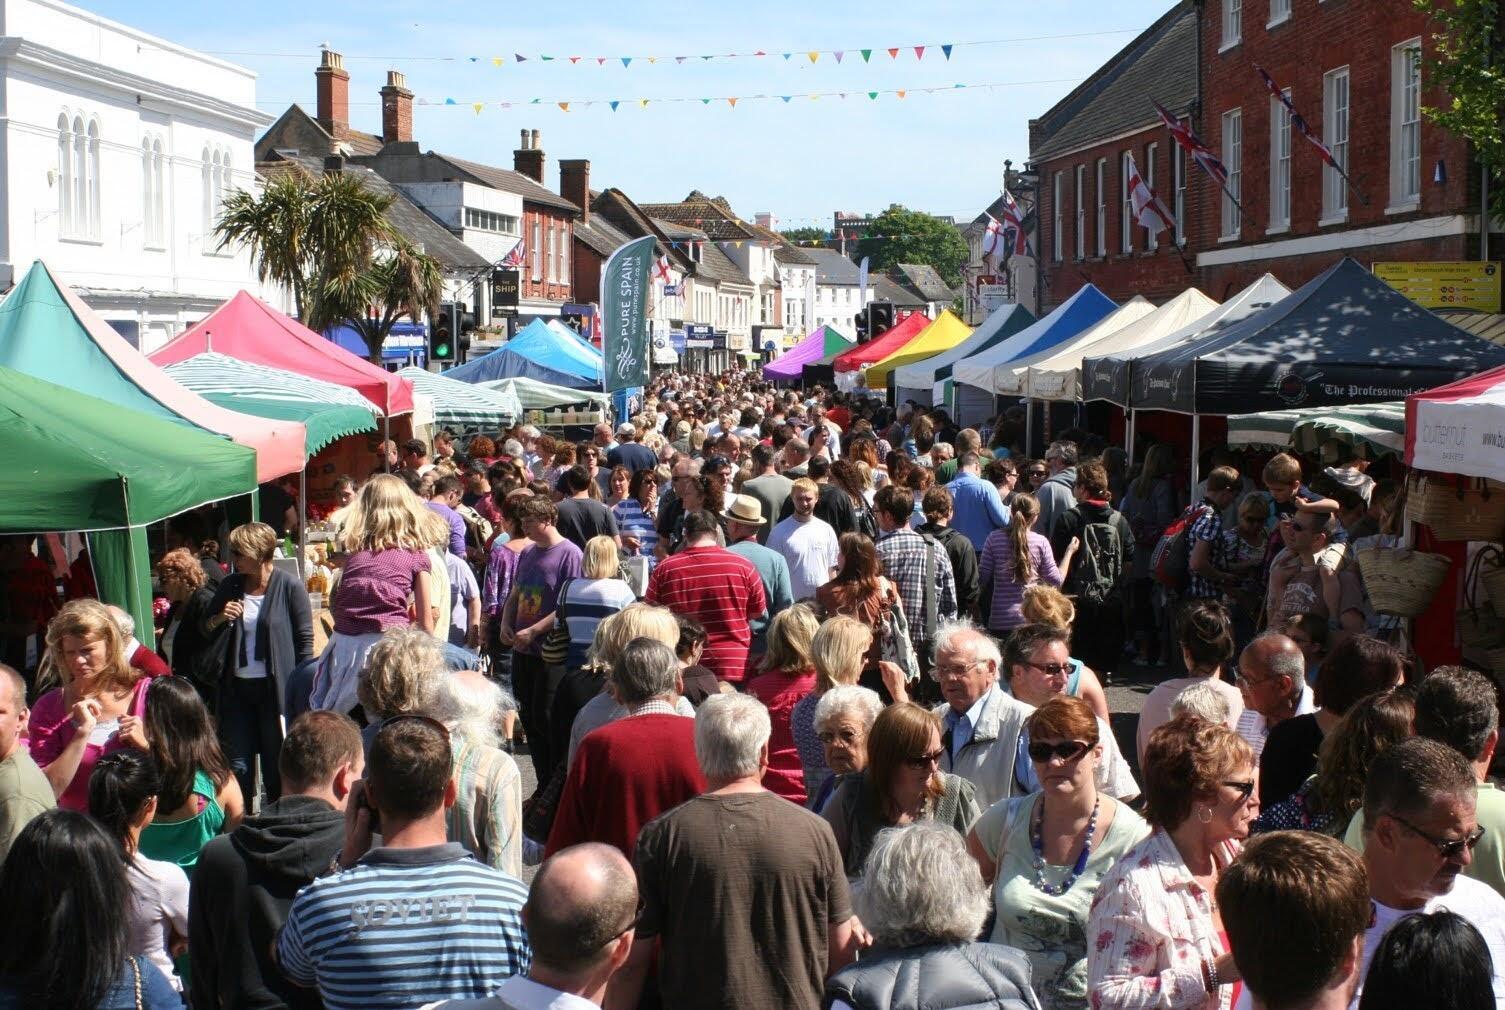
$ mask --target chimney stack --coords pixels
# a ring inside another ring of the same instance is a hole
[[[560,161],[560,196],[581,208],[582,215],[581,224],[588,224],[590,219],[590,161],[585,159],[565,159]]]
[[[405,87],[405,74],[395,70],[388,70],[386,84],[380,91],[382,110],[382,138],[384,144],[413,141],[412,128],[413,93]]]
[[[545,164],[545,155],[539,145],[539,130],[521,130],[522,146],[514,152],[514,170],[532,179],[541,185],[543,184]]]
[[[342,55],[329,49],[323,49],[321,57],[321,64],[316,70],[316,117],[319,124],[336,140],[348,140],[350,135],[348,90],[349,86],[349,73],[344,69]]]
[[[755,215],[755,223],[758,227],[772,231],[777,231],[777,223],[776,219],[771,212],[757,212]]]

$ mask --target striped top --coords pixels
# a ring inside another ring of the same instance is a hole
[[[761,577],[753,563],[718,546],[687,547],[659,564],[651,576],[644,600],[696,618],[706,627],[707,641],[702,664],[728,683],[741,683],[745,678],[751,635],[750,620],[766,612],[767,602]]]
[[[519,769],[511,756],[495,747],[477,744],[457,736],[453,738],[453,773],[457,791],[457,801],[447,814],[448,838],[461,845],[483,863],[514,877],[520,877],[522,870],[521,782]]]
[[[520,914],[528,892],[519,880],[477,862],[458,844],[448,844],[414,849],[376,848],[350,870],[313,881],[297,895],[277,942],[277,959],[286,978],[298,985],[317,988],[327,1010],[374,1010],[378,1008],[409,1008],[444,999],[480,998],[489,995],[505,978],[528,971],[532,956]]]
[[[1026,585],[1015,581],[1013,540],[1009,529],[998,529],[988,536],[979,559],[979,584],[991,587],[992,601],[986,629],[995,632],[1009,632],[1025,623],[1022,611],[1022,601]],[[1045,537],[1031,530],[1026,533],[1030,555],[1035,573],[1034,583],[1043,583],[1059,587],[1062,579],[1049,544]]]
[[[570,635],[570,644],[565,666],[569,668],[577,668],[584,665],[587,652],[594,639],[597,628],[601,622],[636,601],[634,593],[622,579],[613,577],[604,579],[575,578],[566,583],[558,610],[558,619],[565,621]]]
[[[645,512],[637,499],[627,498],[613,506],[612,510],[621,534],[625,536],[636,536],[641,543],[635,556],[653,558],[660,538],[656,528],[656,517]]]

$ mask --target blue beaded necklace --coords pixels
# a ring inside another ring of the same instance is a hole
[[[1031,841],[1034,857],[1035,876],[1033,886],[1047,895],[1058,896],[1068,892],[1085,870],[1090,856],[1100,804],[1100,797],[1096,799],[1086,827],[1085,837],[1081,851],[1073,865],[1071,874],[1059,884],[1051,884],[1044,878],[1048,864],[1043,855],[1043,796],[1031,821]]]

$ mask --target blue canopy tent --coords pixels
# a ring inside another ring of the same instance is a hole
[[[575,389],[600,389],[602,382],[602,359],[601,354],[576,339],[562,335],[540,320],[534,320],[499,349],[442,373],[445,378],[474,383],[521,377]]]
[[[997,307],[970,336],[955,346],[934,356],[899,367],[895,372],[896,399],[900,402],[910,399],[926,405],[953,407],[951,396],[953,366],[957,363],[996,345],[1036,321],[1034,316],[1022,306],[1011,303]]]

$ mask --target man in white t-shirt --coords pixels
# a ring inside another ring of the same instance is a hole
[[[813,515],[821,493],[815,482],[806,477],[792,483],[789,498],[793,513],[774,527],[766,546],[783,556],[789,567],[793,600],[798,601],[812,597],[818,589],[829,581],[839,555],[837,536],[832,526]]]
[[[1407,914],[1446,909],[1469,921],[1482,935],[1492,955],[1496,1004],[1505,1008],[1505,900],[1487,885],[1462,875],[1483,832],[1476,820],[1476,785],[1472,767],[1460,753],[1442,743],[1417,737],[1392,746],[1372,762],[1364,792],[1365,842],[1364,853],[1375,917],[1364,940],[1364,975],[1387,930]]]

